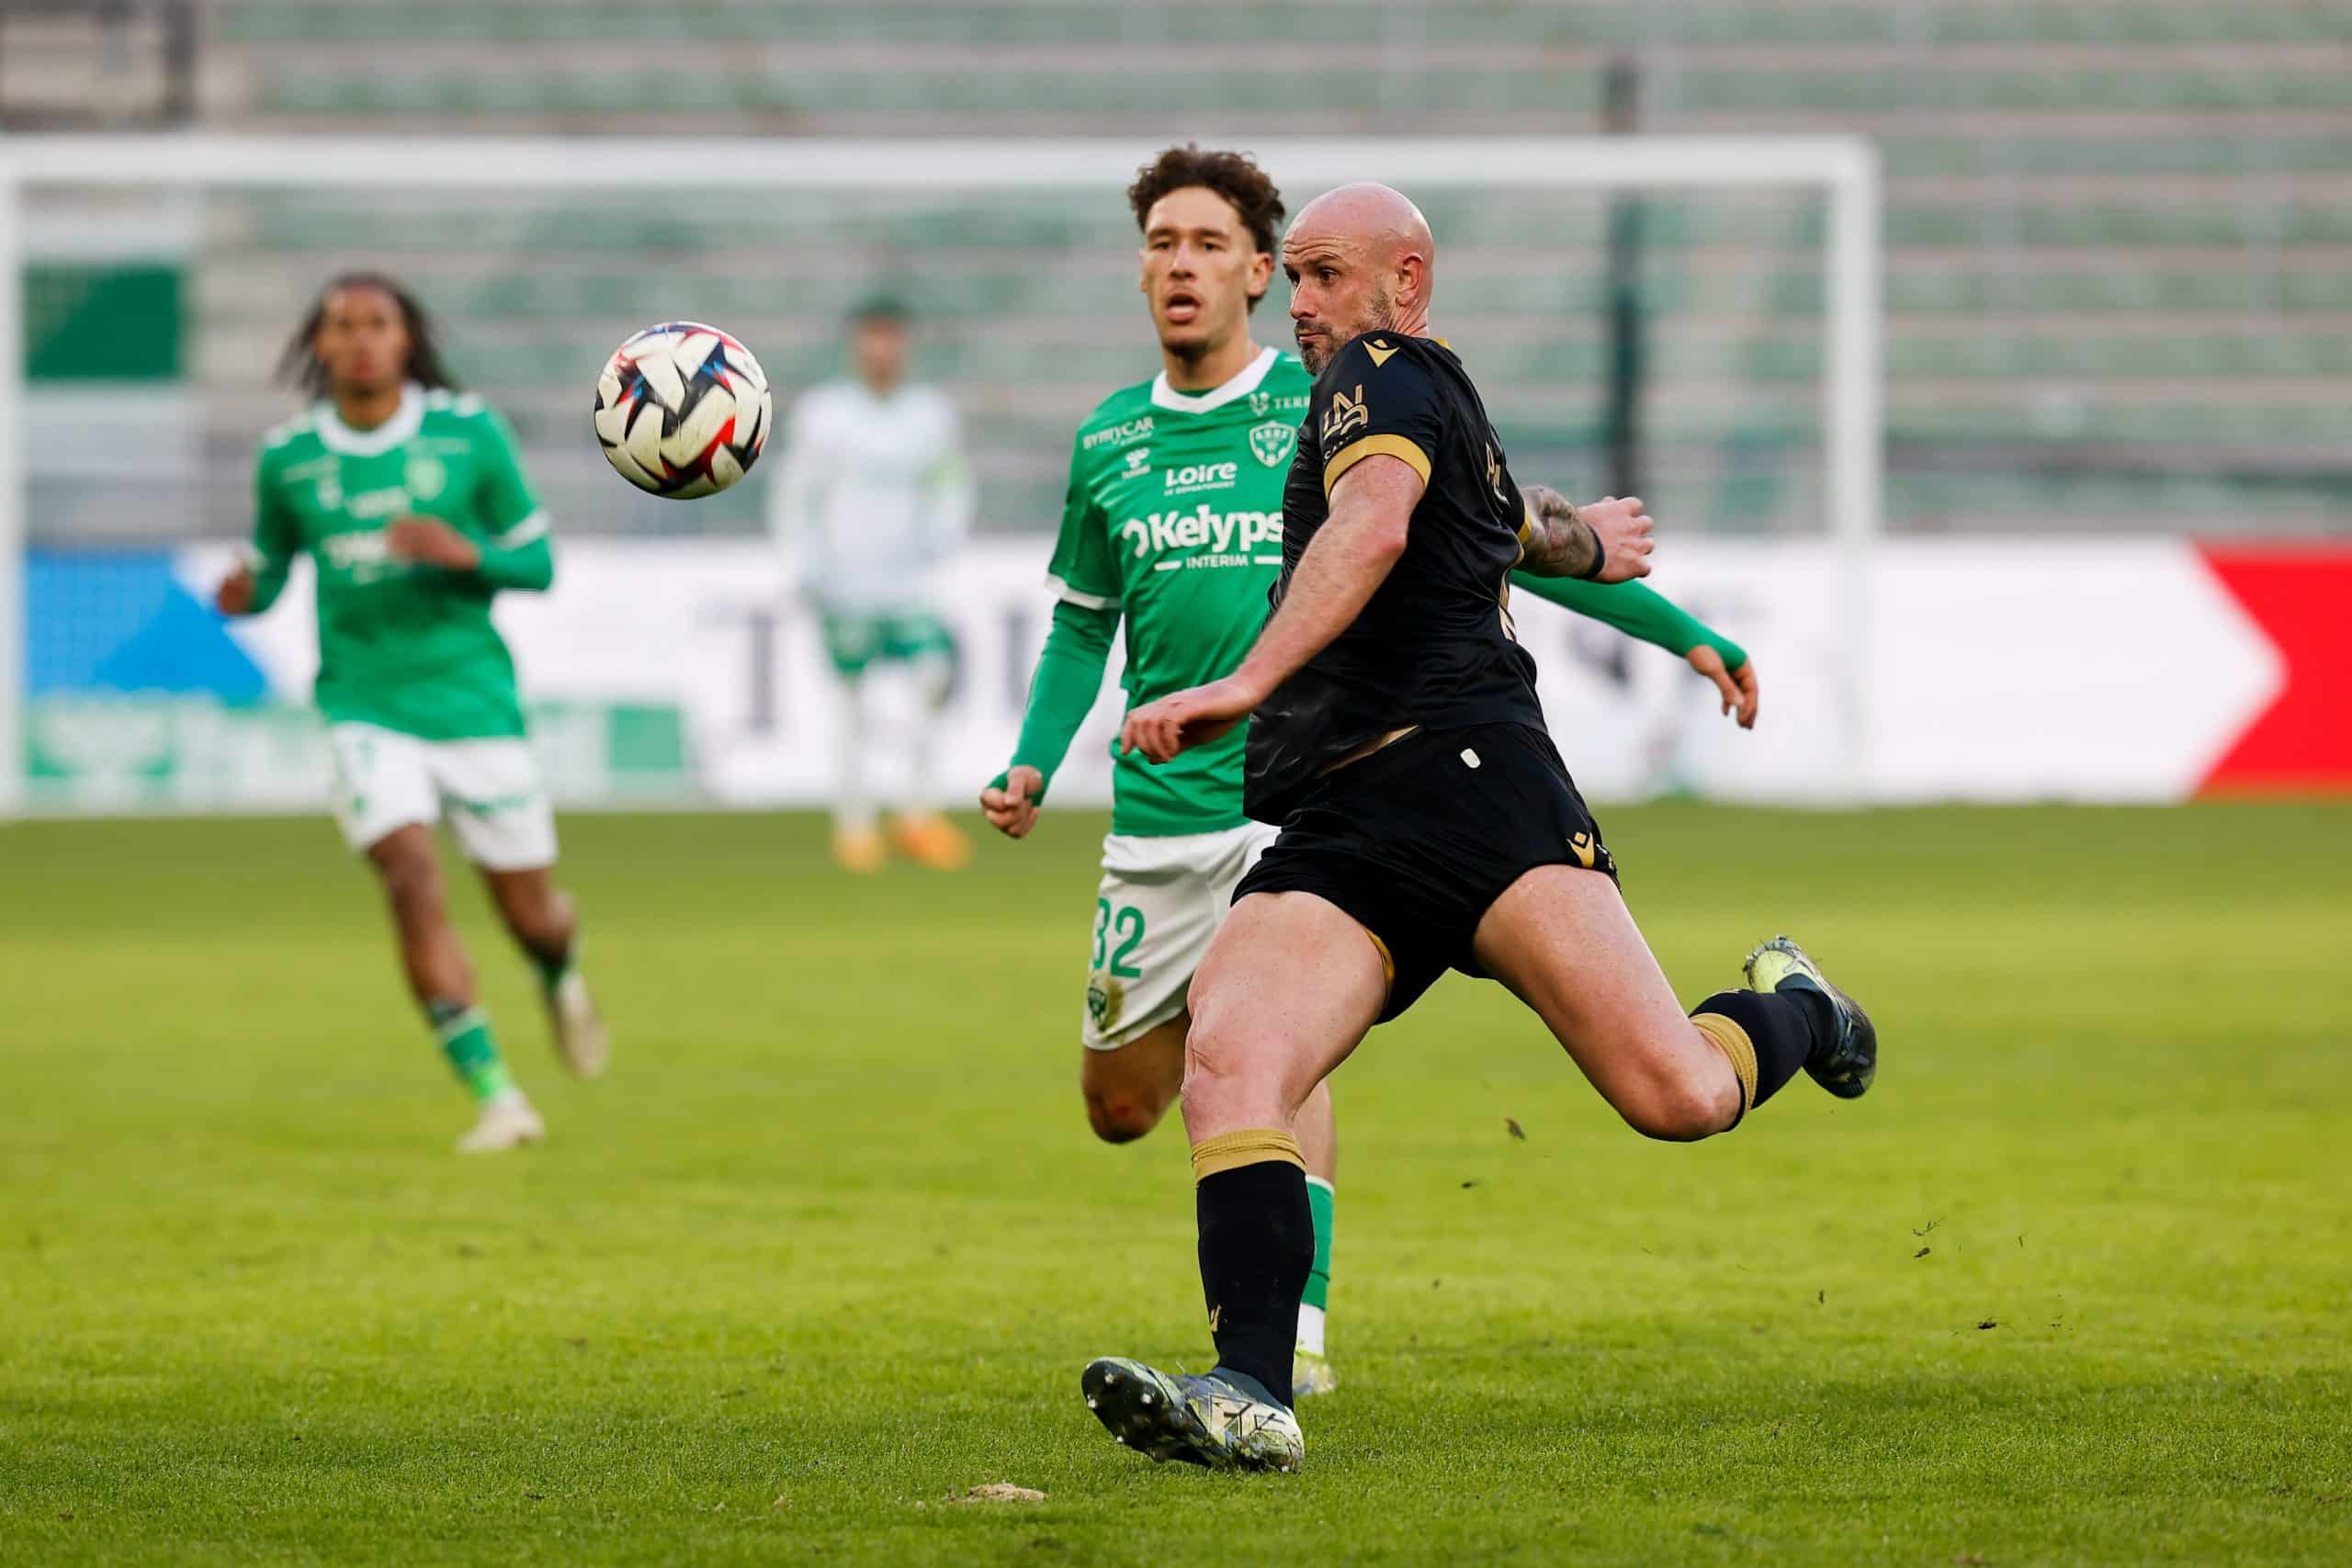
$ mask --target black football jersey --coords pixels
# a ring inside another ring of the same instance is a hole
[[[1336,355],[1317,378],[1284,489],[1283,569],[1271,596],[1277,608],[1307,545],[1328,518],[1329,491],[1353,464],[1378,454],[1398,457],[1421,472],[1428,489],[1412,513],[1405,550],[1353,624],[1275,691],[1254,713],[1246,741],[1245,808],[1256,819],[1280,824],[1301,786],[1351,753],[1395,729],[1510,722],[1543,728],[1533,660],[1517,642],[1507,609],[1509,574],[1521,559],[1525,508],[1481,400],[1456,355],[1440,340],[1374,332],[1354,339]]]

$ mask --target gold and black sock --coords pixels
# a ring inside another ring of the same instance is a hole
[[[1837,1019],[1826,996],[1792,987],[1788,992],[1768,994],[1744,990],[1723,991],[1705,999],[1692,1014],[1692,1022],[1729,1058],[1743,1088],[1743,1111],[1763,1103],[1798,1072],[1817,1045],[1834,1038]]]
[[[1315,1235],[1302,1155],[1294,1135],[1282,1129],[1258,1128],[1221,1134],[1193,1146],[1200,1269],[1220,1372],[1239,1374],[1284,1408],[1291,1404],[1292,1368],[1300,1299],[1314,1263]]]

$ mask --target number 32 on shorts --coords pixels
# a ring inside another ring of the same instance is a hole
[[[1142,910],[1133,906],[1114,907],[1107,898],[1098,898],[1097,919],[1094,926],[1091,967],[1096,973],[1105,972],[1116,979],[1140,978],[1142,970],[1127,961],[1145,937],[1147,924]]]

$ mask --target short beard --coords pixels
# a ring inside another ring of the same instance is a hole
[[[1301,361],[1310,374],[1317,374],[1347,344],[1374,332],[1395,329],[1394,296],[1375,288],[1370,301],[1365,318],[1341,340],[1333,333],[1317,341],[1329,344],[1328,348],[1311,350],[1305,342],[1299,344]]]

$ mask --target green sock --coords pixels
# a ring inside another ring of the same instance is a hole
[[[442,1050],[456,1073],[479,1104],[515,1087],[497,1048],[486,1009],[441,1001],[427,1008]]]
[[[1306,1179],[1314,1238],[1313,1261],[1302,1298],[1300,1342],[1319,1354],[1323,1347],[1323,1318],[1328,1306],[1335,1201],[1334,1186],[1321,1178],[1310,1176]]]

